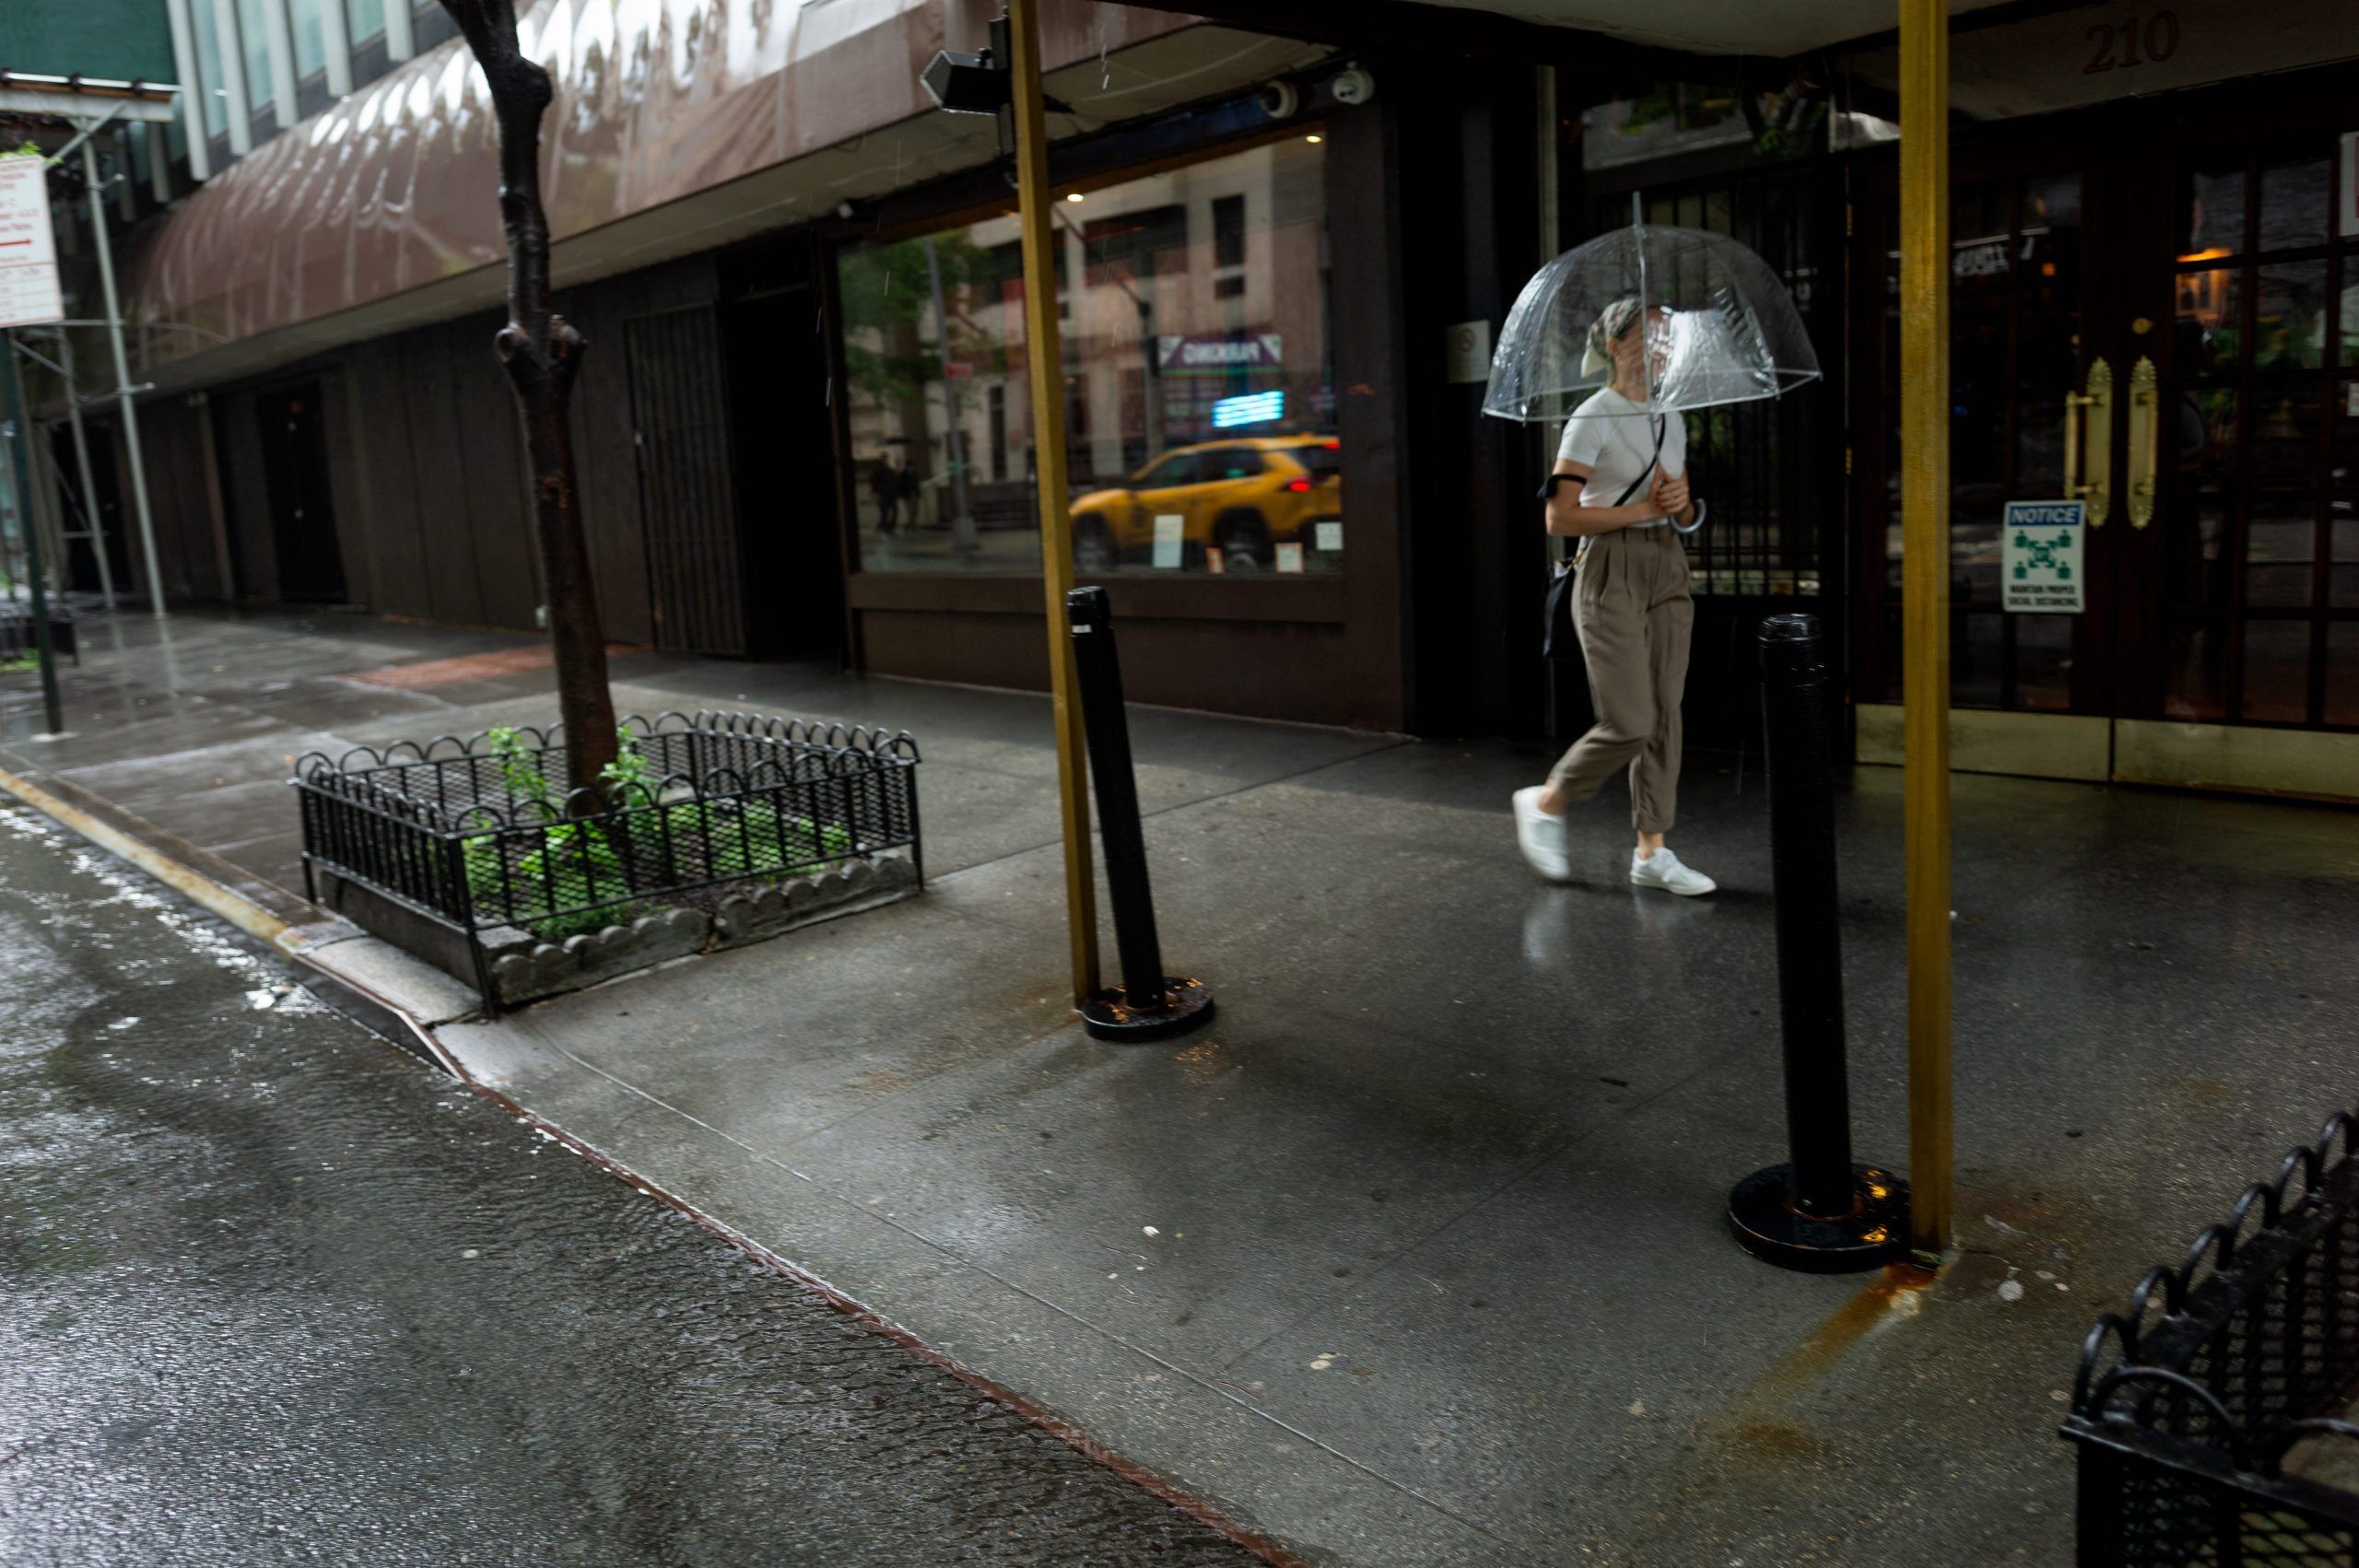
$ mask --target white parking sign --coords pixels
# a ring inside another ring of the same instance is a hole
[[[64,310],[57,273],[45,176],[46,161],[39,156],[0,156],[0,328],[63,320]]]
[[[2083,543],[2085,510],[2083,501],[2010,501],[2005,508],[2002,558],[2003,608],[2015,613],[2080,613],[2084,607]]]

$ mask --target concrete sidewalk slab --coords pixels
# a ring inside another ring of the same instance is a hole
[[[649,655],[616,696],[626,708],[745,707],[906,727],[921,739],[931,883],[922,899],[625,978],[492,1021],[458,1017],[435,1037],[481,1084],[993,1381],[1315,1561],[1367,1563],[2057,1562],[2070,1554],[2071,1457],[2053,1433],[2086,1327],[2353,1091],[2348,1023],[2359,1002],[2359,813],[1981,778],[1955,781],[1959,1260],[1930,1289],[1787,1275],[1741,1257],[1719,1218],[1729,1184],[1785,1153],[1763,781],[1742,759],[1691,758],[1680,848],[1724,884],[1708,901],[1633,891],[1623,804],[1609,797],[1576,821],[1576,882],[1538,885],[1515,853],[1504,802],[1545,766],[1537,747],[1432,744],[1140,710],[1133,718],[1165,949],[1172,968],[1210,977],[1222,1011],[1202,1035],[1144,1049],[1094,1043],[1069,1022],[1050,734],[1040,699]],[[1899,775],[1860,768],[1837,798],[1857,1152],[1906,1164]],[[267,791],[229,781],[214,802],[153,790],[154,811],[272,844]],[[223,743],[240,756],[304,730],[373,742],[417,732],[405,714],[321,723],[323,696]],[[159,739],[183,722],[147,658],[95,651],[92,673]],[[522,679],[435,711],[459,731],[546,716],[546,694]],[[225,669],[287,668],[267,625],[205,629]],[[151,786],[127,748],[46,748],[54,766]],[[395,626],[370,638],[422,659],[450,645]],[[325,665],[353,646],[311,629],[288,640]]]
[[[1345,778],[1400,762],[1390,753],[1154,819],[1168,944],[1222,978],[1224,1013],[1205,1036],[1164,1051],[1122,1051],[1041,1024],[1057,1003],[988,986],[998,950],[899,909],[797,956],[801,973],[649,976],[631,1012],[675,987],[693,1016],[666,1049],[589,1028],[590,995],[492,1028],[564,1040],[585,1070],[933,1246],[958,1266],[905,1274],[796,1219],[797,1262],[897,1316],[957,1336],[958,1355],[1066,1416],[1125,1433],[1122,1451],[1288,1540],[1356,1561],[1703,1562],[1695,1542],[1745,1539],[1764,1561],[1806,1561],[1791,1537],[1687,1519],[1676,1506],[1701,1447],[1745,1456],[1735,1474],[1819,1477],[1802,1491],[1831,1522],[1811,1550],[1828,1562],[2053,1561],[2064,1551],[2071,1474],[2049,1398],[2089,1321],[2351,1085],[2324,1046],[2353,999],[2330,954],[2353,935],[2353,836],[2339,814],[2257,836],[2287,848],[2264,860],[2218,821],[2189,866],[2079,846],[2027,869],[1981,868],[1993,914],[1961,917],[1959,1051],[1969,1261],[1997,1270],[1865,1317],[1860,1345],[1908,1345],[1903,1362],[1991,1367],[2004,1418],[1983,1417],[1966,1380],[1936,1389],[1984,1446],[1950,1455],[1944,1432],[1843,1356],[1780,1383],[1778,1366],[1858,1299],[1859,1282],[1784,1276],[1738,1257],[1718,1223],[1728,1184],[1782,1153],[1768,902],[1742,884],[1766,869],[1759,848],[1716,859],[1740,896],[1696,904],[1646,898],[1609,881],[1555,890],[1520,883],[1497,834],[1452,859],[1438,849],[1487,815],[1473,803],[1418,815]],[[1300,1494],[1283,1472],[1238,1480],[1183,1431],[1113,1407],[1071,1358],[1102,1338],[1212,1387],[1366,1474],[1364,1503],[1405,1498],[1482,1534],[1466,1557]],[[1848,897],[1861,1152],[1901,1158],[1900,1001],[1892,894]],[[928,985],[961,995],[1000,1048],[960,1048],[921,1026],[883,1047],[872,1022],[842,1058],[843,1024],[784,1027],[802,997],[853,993],[909,1004],[915,942]],[[945,878],[935,900],[1002,912],[1036,950],[1052,944],[1054,854],[1037,853]],[[2297,924],[2272,936],[2267,969],[2126,890],[2201,887],[2242,912],[2272,889]],[[1863,1508],[1820,1471],[1865,1429],[1919,1433],[1905,1478],[1916,1509]],[[2100,825],[2114,795],[2001,783],[1961,814],[1994,824]],[[1973,1532],[1992,1552],[1926,1555],[1925,1536],[1988,1512],[1991,1492],[1927,1489],[1927,1476],[1962,1463],[2038,1506]],[[1731,837],[1760,811],[1728,782],[1704,790],[1698,837]],[[1053,1305],[1066,1327],[1044,1338],[980,1338],[974,1316]],[[1868,774],[1844,804],[1858,837],[1889,833],[1898,799]],[[1991,1287],[2040,1270],[2081,1286],[2005,1313]],[[639,1107],[601,1135],[654,1146],[666,1116]],[[2186,1151],[2177,1180],[2127,1153],[2150,1136]],[[2325,1012],[2269,977],[2296,972],[2340,1001]],[[1895,885],[1896,867],[1866,863],[1849,885]],[[2268,1115],[2215,1128],[2214,1112],[2267,1103]],[[1662,1518],[1639,1519],[1631,1496],[1661,1499]],[[1339,820],[1337,795],[1376,802]],[[718,1017],[688,998],[733,997]],[[766,1016],[758,1044],[733,1027]]]

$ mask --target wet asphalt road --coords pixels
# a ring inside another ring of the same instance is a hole
[[[1248,1563],[1248,1554],[315,1003],[276,967],[125,868],[16,808],[0,808],[0,1565],[626,1564]]]

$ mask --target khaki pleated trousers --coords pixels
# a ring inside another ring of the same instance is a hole
[[[1573,800],[1591,799],[1616,770],[1628,767],[1634,827],[1641,833],[1669,833],[1674,822],[1682,746],[1682,707],[1694,615],[1687,556],[1673,528],[1622,529],[1592,538],[1579,560],[1572,613],[1585,661],[1597,721],[1562,757],[1549,777],[1552,788]]]

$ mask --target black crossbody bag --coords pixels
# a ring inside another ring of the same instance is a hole
[[[1558,561],[1553,569],[1544,604],[1543,656],[1553,660],[1568,661],[1579,656],[1579,641],[1572,611],[1573,596],[1579,552],[1571,558]],[[1655,444],[1648,464],[1612,505],[1624,505],[1656,468],[1666,432],[1663,415],[1655,416]],[[1544,502],[1549,499],[1554,486],[1543,486],[1539,496]]]

